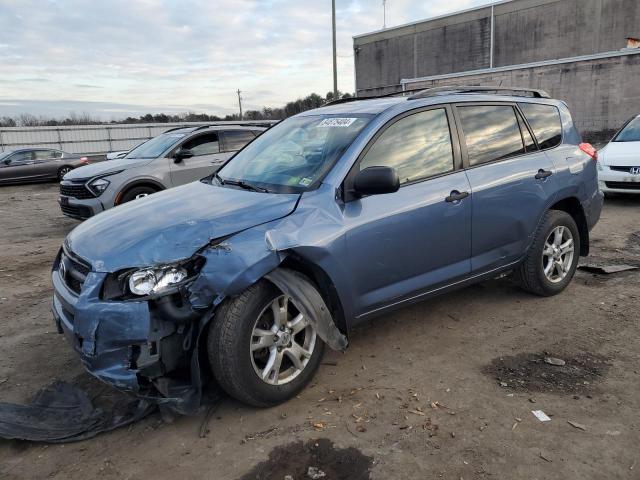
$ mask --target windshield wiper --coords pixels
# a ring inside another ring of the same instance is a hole
[[[227,179],[222,179],[217,173],[213,176],[220,182],[221,185],[228,185],[237,186],[244,189],[259,192],[265,193],[269,193],[268,189],[251,184],[243,181],[239,181]]]

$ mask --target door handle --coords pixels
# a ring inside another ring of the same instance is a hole
[[[448,197],[445,198],[445,201],[451,203],[456,203],[460,201],[469,196],[469,192],[463,191],[465,192],[460,192],[456,190],[453,190]]]
[[[553,172],[542,169],[539,169],[537,173],[534,178],[538,180],[547,178],[553,174]]]

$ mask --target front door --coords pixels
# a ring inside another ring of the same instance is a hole
[[[355,299],[356,316],[360,317],[409,300],[468,275],[470,271],[471,235],[471,206],[470,187],[464,171],[459,169],[459,148],[449,126],[453,124],[450,108],[440,107],[407,114],[389,124],[368,149],[354,169],[359,171],[372,166],[388,166],[397,169],[401,184],[399,191],[390,194],[369,196],[348,202],[344,210],[348,256],[347,260]]]
[[[12,154],[1,162],[0,163],[0,183],[15,182],[31,179],[34,174],[34,168],[33,151],[21,151]]]
[[[456,107],[457,116],[461,126],[461,144],[473,197],[472,244],[472,271],[478,274],[500,268],[518,260],[524,255],[541,217],[554,195],[556,179],[554,163],[539,149],[515,105],[503,103],[490,105],[462,104]]]
[[[210,132],[190,139],[183,143],[179,148],[191,150],[193,156],[189,158],[185,158],[177,162],[171,159],[171,179],[174,186],[180,185],[199,180],[211,174],[219,168],[220,164],[230,157],[231,153],[221,152],[219,138],[217,132]]]

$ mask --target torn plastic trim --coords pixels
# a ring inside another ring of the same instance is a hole
[[[340,351],[345,351],[348,345],[348,341],[345,335],[341,333],[335,324],[322,296],[308,278],[295,270],[279,267],[264,276],[290,298],[295,307],[305,316],[315,329],[318,335],[330,348]]]

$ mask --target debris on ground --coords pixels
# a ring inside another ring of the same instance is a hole
[[[569,420],[568,422],[572,427],[585,431],[587,430],[585,426],[579,423]]]
[[[636,270],[640,267],[632,265],[624,264],[614,265],[616,264],[605,265],[601,265],[590,263],[585,263],[578,266],[579,269],[586,271],[590,273],[605,274],[613,274],[622,272],[627,271]]]
[[[76,385],[58,381],[44,388],[37,393],[28,405],[19,405],[0,402],[0,438],[53,443],[61,443],[85,440],[93,437],[100,433],[110,431],[122,426],[128,425],[140,420],[155,410],[156,406],[144,400],[134,399],[113,389],[109,390],[109,396],[117,396],[108,407],[96,407],[86,391]]]
[[[549,352],[531,353],[524,352],[511,356],[503,356],[495,359],[483,369],[484,373],[496,379],[501,387],[517,391],[559,393],[578,393],[589,390],[592,384],[602,379],[609,366],[605,357],[584,352],[575,354],[553,355]]]
[[[556,366],[562,366],[566,365],[566,362],[562,359],[554,357],[545,357],[544,361],[548,364]]]
[[[307,477],[311,479],[312,480],[317,480],[326,477],[326,476],[325,472],[316,467],[310,466],[308,469],[307,473]]]
[[[542,422],[546,422],[551,421],[551,419],[544,411],[540,410],[533,410],[532,413],[536,418]]]

